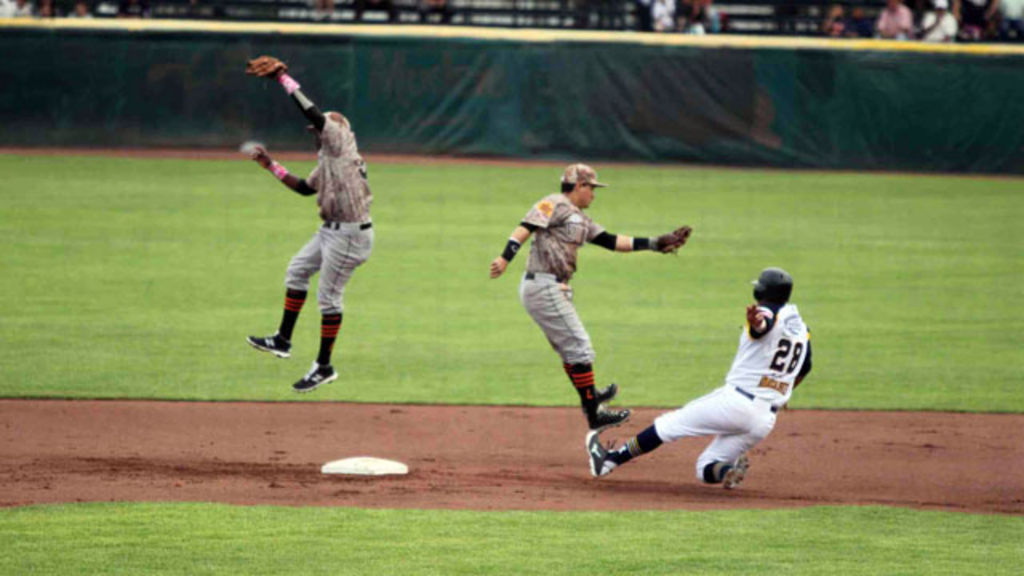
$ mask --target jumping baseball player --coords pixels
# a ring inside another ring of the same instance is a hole
[[[593,202],[596,188],[606,186],[597,180],[597,173],[585,164],[572,164],[564,170],[561,180],[561,192],[546,196],[536,203],[512,234],[503,252],[490,265],[490,278],[499,278],[530,235],[535,235],[524,275],[519,286],[520,300],[533,320],[538,324],[562,360],[564,370],[577,391],[590,429],[596,431],[620,424],[628,419],[630,410],[611,410],[605,406],[618,392],[614,383],[600,390],[596,389],[593,365],[595,355],[590,338],[579,318],[573,304],[573,291],[568,285],[576,270],[577,251],[586,241],[612,251],[625,252],[648,250],[664,253],[674,252],[685,244],[692,228],[685,226],[656,238],[637,238],[609,233],[585,214],[584,210]]]
[[[287,74],[287,66],[275,58],[263,56],[248,62],[246,73],[277,80],[311,123],[318,150],[318,163],[309,176],[303,179],[289,173],[286,168],[271,159],[265,148],[256,147],[251,157],[289,188],[303,196],[316,195],[322,224],[312,238],[292,259],[287,269],[285,281],[286,291],[283,316],[277,334],[265,337],[249,336],[247,341],[253,347],[281,358],[290,358],[292,332],[307,295],[311,276],[321,271],[317,297],[321,318],[321,337],[319,353],[308,373],[292,385],[296,392],[308,392],[339,377],[331,364],[332,350],[342,323],[344,290],[355,269],[369,258],[375,240],[369,213],[372,196],[367,180],[366,166],[357,149],[356,139],[347,119],[338,112],[323,113],[303,94],[298,83]]]
[[[696,477],[708,484],[722,483],[726,489],[733,489],[741,483],[749,467],[748,451],[767,437],[774,427],[778,410],[787,403],[793,392],[811,370],[810,334],[795,305],[788,303],[794,284],[790,275],[780,268],[767,268],[754,283],[754,303],[746,308],[747,325],[741,335],[737,353],[723,386],[677,410],[662,415],[649,427],[617,449],[610,451],[602,446],[597,432],[589,432],[586,441],[592,476],[603,476],[636,457],[684,437],[713,435],[714,439],[697,459]]]

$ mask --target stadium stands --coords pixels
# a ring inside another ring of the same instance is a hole
[[[386,11],[369,7],[359,20],[355,0],[257,0],[148,0],[148,17],[156,18],[216,19],[240,21],[270,21],[379,24],[392,23],[402,24],[439,23],[439,16],[423,16],[422,7],[428,0],[392,0],[396,11],[393,22]],[[639,3],[644,1],[649,6],[653,0],[446,0],[452,14],[450,24],[458,26],[529,28],[567,28],[609,30],[639,30],[642,20],[639,10],[650,10]],[[822,36],[822,24],[834,3],[826,0],[674,0],[678,5],[677,16],[682,17],[689,13],[690,3],[701,1],[714,6],[707,11],[714,14],[714,31],[740,34]],[[885,0],[847,0],[839,3],[849,13],[856,9],[860,18],[867,21],[869,29],[885,4]],[[120,0],[93,0],[93,14],[98,17],[118,17]],[[919,20],[929,6],[929,0],[905,0]],[[58,14],[70,14],[75,0],[57,0]],[[1011,35],[1003,34],[1003,40],[1024,40],[1014,28]],[[330,11],[316,7],[325,3],[334,5]],[[685,18],[680,18],[680,28],[686,28]],[[996,36],[994,25],[990,36]]]
[[[634,30],[638,28],[637,3],[633,0],[448,0],[454,12],[451,24],[460,25],[530,28],[574,28],[620,30]],[[355,21],[355,0],[335,0],[333,12],[327,13],[315,9],[313,0],[151,0],[149,15],[154,18],[190,18],[259,21],[275,20],[288,21],[350,23]],[[723,16],[725,32],[756,34],[818,35],[822,20],[829,4],[820,0],[715,0],[716,9]],[[394,0],[398,12],[397,23],[421,23],[420,0]],[[96,17],[117,17],[118,0],[101,0],[93,6]],[[387,12],[367,9],[361,22],[368,24],[388,23]],[[873,16],[885,3],[881,0],[859,0],[843,4],[863,6],[868,14]],[[72,1],[62,0],[57,5],[63,6],[62,13],[70,12]]]

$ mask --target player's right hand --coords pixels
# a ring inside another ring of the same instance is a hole
[[[268,152],[265,147],[257,145],[251,150],[250,155],[251,159],[257,162],[263,169],[269,169],[272,162]]]
[[[766,321],[764,313],[759,308],[757,304],[752,304],[747,307],[746,311],[747,323],[756,330],[763,330]]]
[[[491,263],[490,268],[490,276],[492,279],[500,277],[503,274],[507,267],[508,263],[503,257],[499,256]]]

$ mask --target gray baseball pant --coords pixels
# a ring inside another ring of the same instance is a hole
[[[295,290],[308,291],[310,280],[317,271],[321,273],[317,296],[318,304],[321,314],[339,314],[343,312],[343,296],[345,288],[355,269],[368,260],[372,251],[374,240],[374,232],[373,228],[361,229],[361,223],[331,223],[318,229],[311,239],[290,261],[286,272],[285,287]]]
[[[553,348],[566,364],[593,364],[595,355],[589,335],[583,326],[574,307],[572,289],[566,284],[558,282],[555,276],[550,274],[536,273],[533,279],[529,279],[524,275],[519,287],[520,300],[533,320],[539,325]]]

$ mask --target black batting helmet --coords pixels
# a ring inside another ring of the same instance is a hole
[[[793,286],[793,281],[791,276],[785,271],[780,268],[766,268],[760,274],[759,278],[753,282],[754,288],[753,292],[755,300],[775,303],[780,304],[784,304],[789,300]]]

